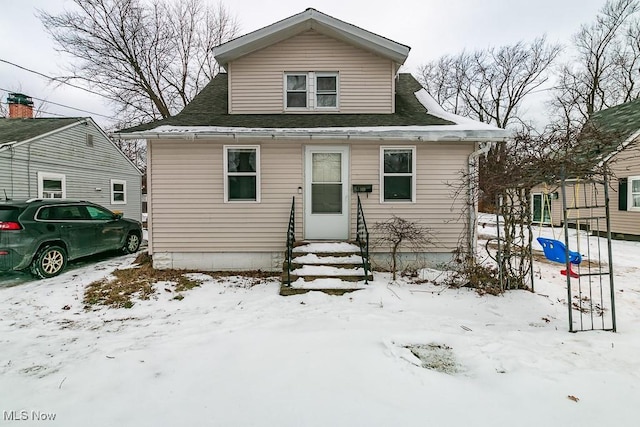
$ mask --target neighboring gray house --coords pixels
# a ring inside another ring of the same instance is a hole
[[[91,118],[0,118],[0,199],[59,198],[79,199],[95,202],[132,219],[141,220],[141,172],[117,147]],[[30,101],[26,96],[22,107]]]

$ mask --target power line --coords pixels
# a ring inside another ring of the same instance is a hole
[[[121,102],[121,101],[111,98],[105,95],[91,90],[74,84],[70,83],[63,79],[49,76],[45,74],[22,66],[7,60],[0,58],[0,62],[6,63],[7,64],[37,75],[45,78],[53,82],[61,83],[74,88],[82,90],[87,92],[104,98],[114,102]]]
[[[30,96],[30,98],[50,104],[74,110],[79,111],[106,118],[115,121],[119,120],[116,118],[98,113],[93,112],[86,110],[70,106],[39,98]],[[0,87],[0,90],[9,93],[15,92],[16,91],[11,91]]]

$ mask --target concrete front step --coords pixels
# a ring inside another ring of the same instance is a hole
[[[363,289],[367,286],[362,281],[356,282],[345,282],[340,279],[323,277],[321,278],[312,278],[308,277],[302,278],[292,278],[291,286],[281,285],[280,294],[285,296],[302,294],[313,291],[318,291],[332,295],[341,295]]]
[[[349,265],[358,264],[362,265],[363,259],[358,252],[358,254],[350,253],[293,253],[293,262],[298,264],[317,265],[332,265],[347,264]]]
[[[360,247],[352,242],[323,242],[297,242],[293,250],[291,265],[292,270],[290,274],[291,285],[287,285],[288,279],[288,265],[286,261],[283,265],[281,295],[291,295],[305,293],[314,290],[339,295],[361,289],[367,280],[374,280],[370,270],[365,277]]]

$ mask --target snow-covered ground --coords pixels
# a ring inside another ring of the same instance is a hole
[[[135,256],[116,257],[66,272],[59,277],[0,289],[0,425],[119,426],[544,426],[638,426],[640,415],[640,242],[613,242],[618,333],[594,331],[572,334],[568,332],[565,278],[559,274],[560,265],[536,261],[536,292],[512,291],[498,297],[480,296],[472,290],[447,288],[432,284],[390,283],[389,275],[379,273],[366,289],[343,296],[331,296],[315,292],[298,296],[279,297],[278,282],[267,280],[253,287],[247,278],[206,279],[202,286],[186,292],[184,300],[174,300],[170,287],[159,284],[156,300],[138,301],[131,309],[83,309],[84,286],[118,268],[131,267]],[[457,372],[449,374],[420,367],[420,361],[404,346],[417,344],[449,349]],[[488,222],[479,232],[492,235],[496,228]],[[54,422],[36,419],[54,416]]]

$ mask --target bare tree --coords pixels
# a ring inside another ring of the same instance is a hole
[[[471,117],[486,123],[490,123],[503,128],[521,119],[518,115],[520,107],[525,97],[548,80],[547,70],[560,52],[560,45],[548,43],[544,35],[530,43],[519,42],[513,45],[461,53],[453,56],[444,56],[420,67],[418,79],[444,108],[454,113]]]
[[[572,61],[564,64],[560,68],[556,92],[551,103],[558,126],[568,129],[581,127],[594,112],[637,98],[640,94],[640,23],[637,18],[640,8],[637,0],[608,0],[592,23],[583,25],[573,37],[573,44],[576,54]]]
[[[376,240],[376,246],[389,247],[391,251],[390,269],[392,273],[392,280],[395,281],[397,277],[398,263],[398,252],[401,247],[408,247],[415,252],[419,252],[423,251],[433,242],[434,234],[430,228],[416,222],[410,221],[394,215],[386,221],[375,223],[373,228],[378,236]]]
[[[38,14],[40,19],[60,50],[72,56],[76,61],[72,64],[69,79],[78,79],[97,89],[114,101],[124,122],[129,124],[171,116],[185,106],[219,70],[212,56],[211,48],[233,37],[238,31],[238,23],[221,2],[212,8],[201,0],[73,0],[75,8],[56,15],[40,10]]]

